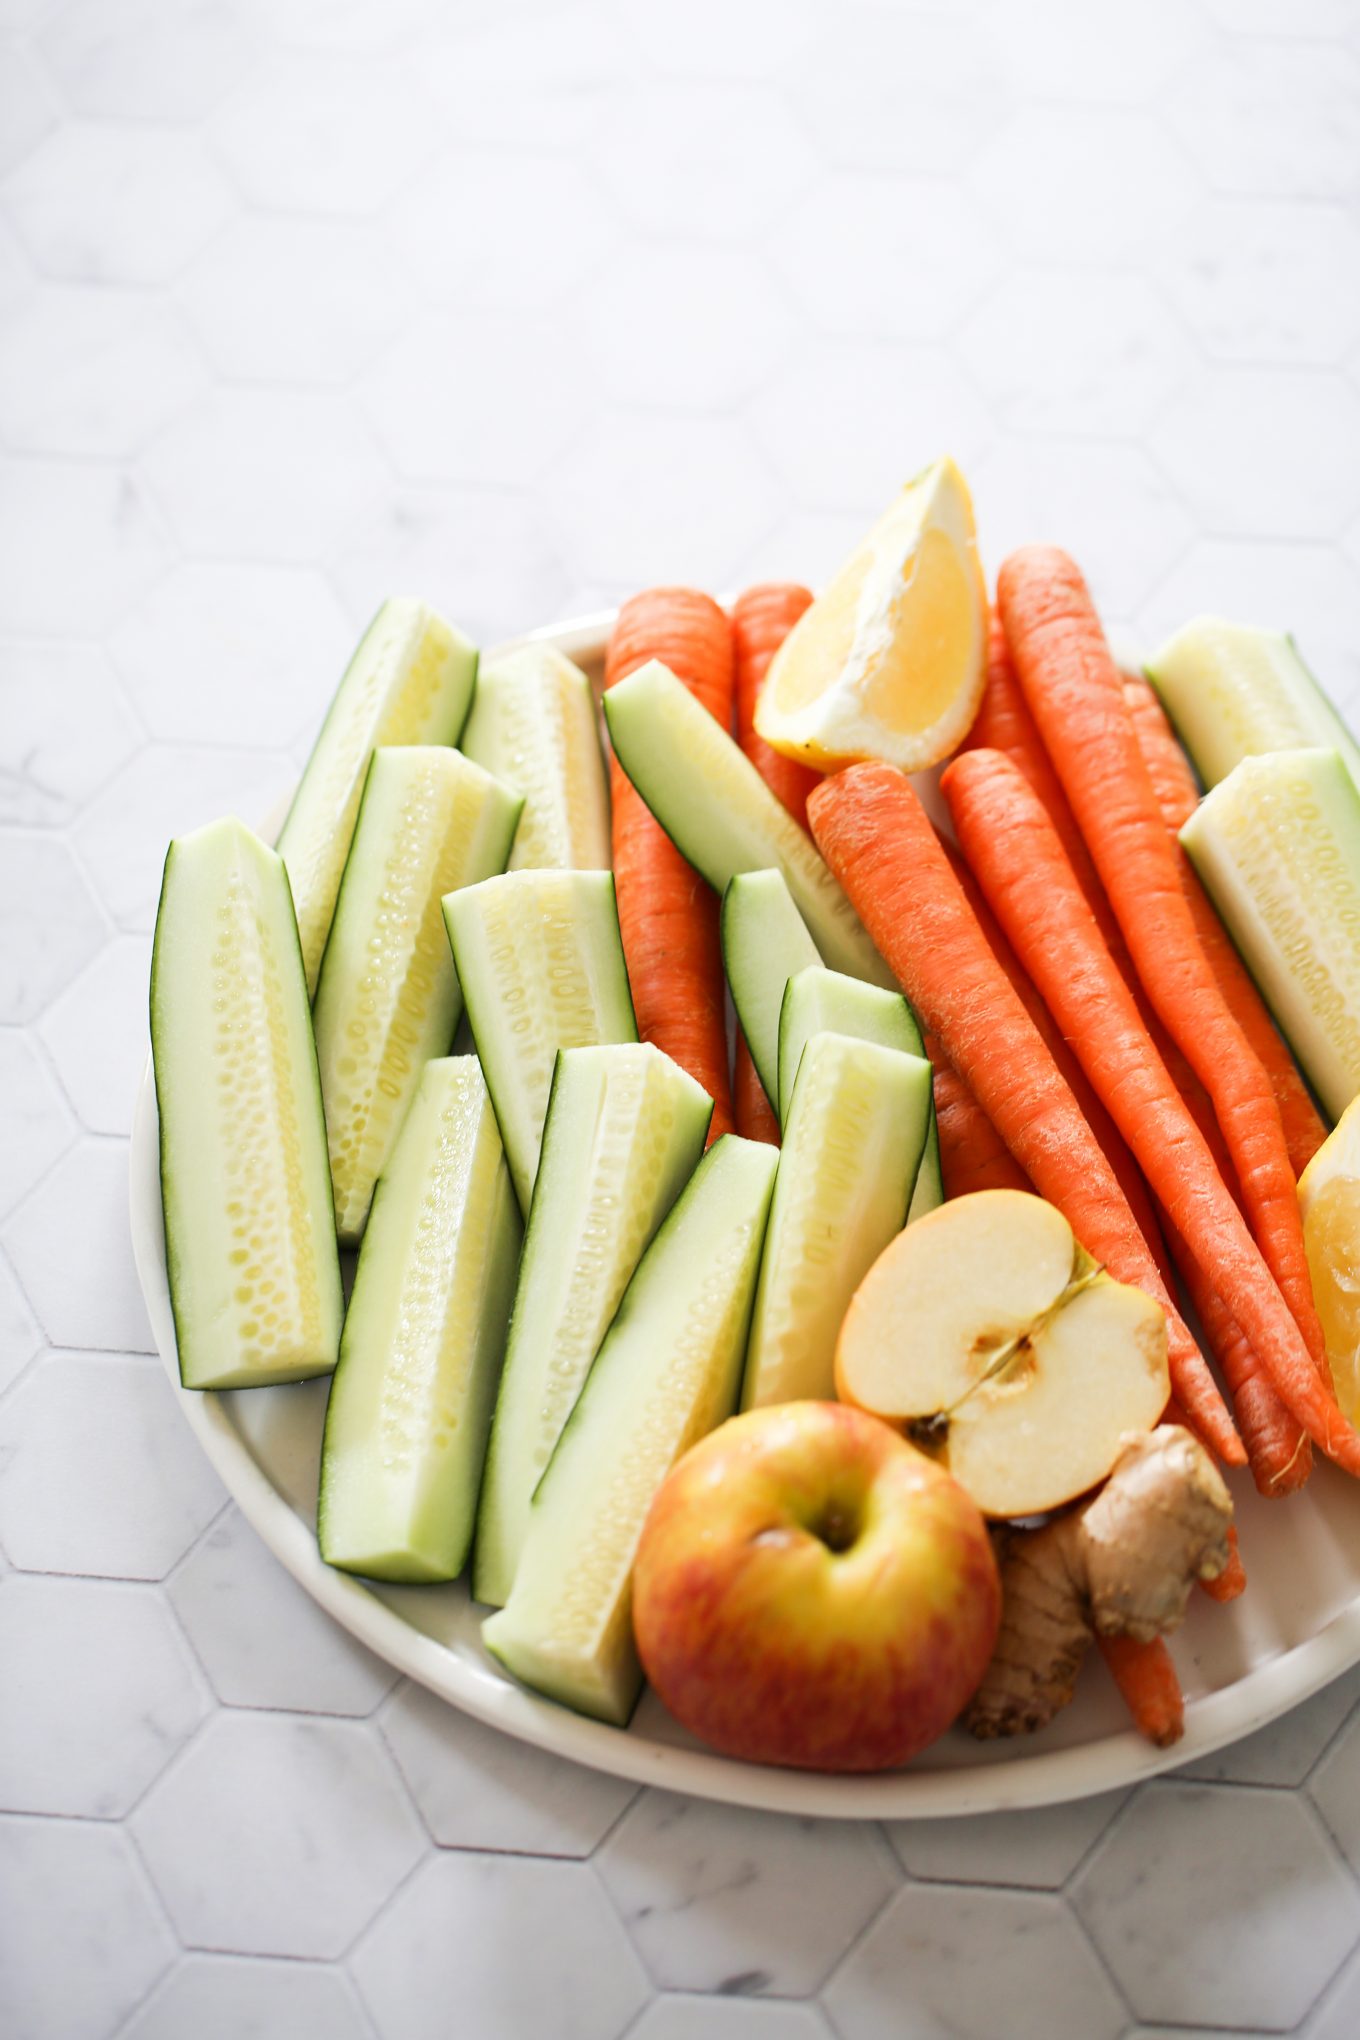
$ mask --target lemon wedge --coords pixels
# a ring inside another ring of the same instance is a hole
[[[969,490],[952,459],[932,464],[909,483],[790,633],[772,663],[756,711],[756,731],[778,752],[826,771],[860,760],[881,759],[913,772],[939,762],[958,746],[976,714],[985,678],[988,609]]]
[[[1360,1423],[1360,1100],[1358,1096],[1348,1107],[1330,1135],[1306,1167],[1297,1186],[1305,1249],[1338,1403],[1351,1423]]]

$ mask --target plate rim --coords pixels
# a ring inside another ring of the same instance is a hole
[[[866,1820],[971,1817],[1064,1803],[1131,1786],[1199,1759],[1262,1728],[1360,1662],[1360,1587],[1353,1601],[1306,1640],[1251,1667],[1229,1686],[1187,1702],[1185,1736],[1169,1750],[1156,1749],[1130,1727],[1086,1743],[973,1766],[857,1775],[802,1772],[739,1761],[593,1721],[524,1689],[494,1667],[477,1674],[452,1651],[408,1622],[359,1579],[324,1565],[312,1530],[256,1460],[216,1393],[186,1390],[181,1383],[164,1257],[157,1109],[150,1054],[141,1069],[129,1149],[129,1215],[134,1261],[155,1344],[187,1423],[246,1521],[313,1600],[372,1653],[466,1714],[522,1742],[623,1780],[755,1810],[809,1817]],[[541,627],[493,646],[483,656],[488,660],[528,644],[549,643],[582,663],[598,664],[615,611],[600,611]]]

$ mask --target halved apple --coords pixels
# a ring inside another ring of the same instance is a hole
[[[953,1199],[899,1235],[875,1262],[854,1296],[840,1333],[834,1368],[839,1397],[895,1424],[948,1469],[989,1517],[1010,1518],[1044,1513],[1087,1491],[1110,1471],[1128,1434],[1149,1431],[1161,1417],[1169,1396],[1166,1317],[1154,1298],[1103,1273],[1078,1244],[1067,1221],[1055,1207],[1028,1193],[996,1189]]]

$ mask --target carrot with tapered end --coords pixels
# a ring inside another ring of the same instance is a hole
[[[1197,1344],[1185,1326],[1102,1150],[1022,1003],[989,949],[924,810],[905,775],[885,764],[858,764],[825,781],[809,799],[809,817],[818,846],[924,1023],[931,1030],[1034,1187],[1065,1214],[1077,1238],[1116,1278],[1142,1287],[1161,1304],[1168,1318],[1168,1357],[1174,1387],[1197,1429],[1227,1464],[1245,1464],[1243,1448]]]
[[[1297,1324],[1281,1296],[1205,1141],[1148,1036],[1131,995],[1107,951],[1045,811],[1018,769],[1000,754],[975,750],[954,760],[941,785],[962,847],[994,911],[1144,1171],[1150,1188],[1264,1365],[1282,1401],[1317,1443],[1349,1471],[1360,1474],[1360,1441],[1319,1376]]]
[[[926,1042],[934,1067],[934,1099],[945,1195],[949,1199],[981,1190],[1004,1188],[1028,1191],[1033,1188],[966,1084],[943,1055],[938,1043]]]
[[[1255,1238],[1318,1368],[1326,1351],[1305,1257],[1294,1177],[1270,1080],[1231,1012],[1208,965],[1181,887],[1170,837],[1155,799],[1115,666],[1084,580],[1074,563],[1057,548],[1035,547],[1010,555],[998,579],[998,603],[1020,686],[1077,820],[1144,989],[1163,1023],[1208,1092],[1231,1153]],[[1251,1329],[1231,1297],[1224,1297],[1250,1337]],[[1283,1397],[1290,1399],[1268,1355],[1263,1354]]]
[[[737,1030],[733,1082],[733,1101],[736,1131],[743,1137],[762,1141],[777,1147],[781,1145],[781,1131],[777,1115],[764,1090],[744,1036]]]
[[[1143,1643],[1127,1636],[1097,1636],[1098,1648],[1141,1734],[1159,1747],[1169,1747],[1180,1739],[1184,1730],[1184,1701],[1179,1679],[1166,1643],[1159,1637]]]
[[[736,726],[739,745],[789,812],[806,827],[806,800],[822,775],[774,751],[756,732],[754,722],[756,707],[770,662],[793,627],[813,602],[811,592],[796,583],[768,583],[745,590],[732,609],[732,627],[736,658]]]
[[[1327,1130],[1287,1047],[1275,1027],[1257,989],[1178,840],[1172,842],[1180,884],[1206,958],[1224,998],[1268,1076],[1279,1109],[1291,1167],[1298,1177],[1325,1140]],[[1198,792],[1189,764],[1151,687],[1143,680],[1125,676],[1123,693],[1158,805],[1172,838],[1198,806]]]
[[[1237,1598],[1244,1592],[1247,1584],[1247,1577],[1241,1556],[1236,1526],[1232,1524],[1228,1531],[1229,1558],[1224,1571],[1213,1580],[1199,1580],[1200,1588],[1214,1601],[1227,1602]]]
[[[733,1129],[718,897],[669,840],[617,763],[611,758],[612,852],[621,936],[640,1039],[660,1047],[700,1082],[715,1101],[708,1142]],[[705,594],[681,588],[658,588],[633,598],[621,608],[607,650],[606,687],[655,657],[668,665],[727,730],[731,727],[734,680],[731,628],[723,610]]]

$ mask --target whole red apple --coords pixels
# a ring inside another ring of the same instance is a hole
[[[880,1420],[843,1404],[810,1401],[754,1409],[725,1423],[682,1457],[658,1491],[643,1528],[634,1577],[634,1626],[642,1664],[664,1704],[688,1730],[725,1754],[751,1761],[831,1771],[873,1771],[901,1765],[943,1733],[976,1690],[995,1645],[1001,1610],[1000,1579],[983,1517],[962,1486]]]

